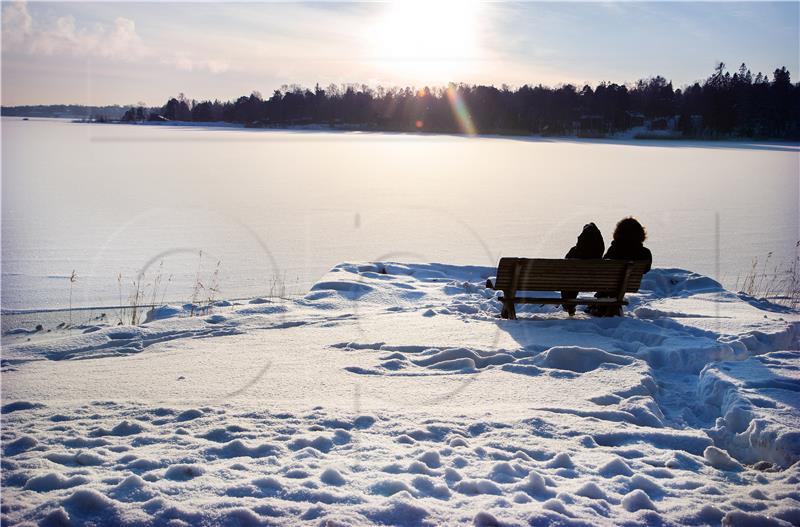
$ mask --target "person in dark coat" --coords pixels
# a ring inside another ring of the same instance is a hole
[[[580,259],[600,259],[605,248],[604,241],[601,233],[594,223],[589,223],[584,226],[582,231],[578,237],[576,245],[571,248],[566,255],[565,258],[569,259],[573,258]],[[573,299],[577,298],[579,292],[575,291],[562,291],[560,296],[564,299]],[[571,316],[575,314],[576,309],[575,305],[565,305],[562,306]]]
[[[646,231],[639,221],[632,217],[626,217],[618,222],[615,229],[612,242],[603,258],[607,259],[633,261],[646,261],[645,273],[651,269],[652,261],[652,252],[642,244],[646,239]],[[622,314],[621,307],[591,306],[588,313],[598,316],[613,316]],[[595,296],[599,298],[617,296],[612,292],[598,292]]]
[[[607,259],[637,261],[646,261],[647,265],[645,271],[646,272],[650,270],[652,261],[652,255],[650,250],[642,245],[646,239],[646,231],[639,221],[632,217],[627,217],[618,222],[615,229],[612,243],[603,258]]]

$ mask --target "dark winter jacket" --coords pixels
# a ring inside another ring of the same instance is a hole
[[[565,257],[568,259],[598,259],[602,257],[604,249],[604,241],[601,233],[594,223],[586,224],[578,238],[577,244],[569,250]],[[562,291],[561,296],[565,299],[575,299],[578,295],[578,291]],[[564,309],[572,315],[575,313],[575,306],[563,305]]]
[[[645,272],[650,271],[652,260],[652,255],[649,249],[645,247],[640,243],[627,243],[614,240],[603,258],[606,259],[620,260],[643,261],[647,261]]]
[[[606,259],[636,261],[647,261],[645,272],[650,271],[652,260],[652,253],[638,240],[614,239],[603,258]],[[601,306],[591,306],[589,312],[596,316],[610,316],[621,315],[622,311],[621,307]],[[613,298],[617,294],[613,292],[598,292],[595,296],[599,298]]]
[[[583,229],[577,240],[577,244],[569,250],[565,257],[566,258],[588,259],[601,258],[605,247],[603,238],[601,233],[594,223],[588,223]]]

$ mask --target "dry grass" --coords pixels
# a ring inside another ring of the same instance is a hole
[[[71,328],[72,325],[72,305],[73,289],[74,285],[77,280],[76,270],[73,270],[69,278],[70,285],[69,288],[69,319],[68,323]]]
[[[203,260],[203,253],[202,249],[199,253],[198,265],[192,295],[190,302],[190,316],[197,316],[209,313],[215,301],[219,292],[219,275],[221,264],[221,260],[217,261],[213,272],[207,278],[203,276],[202,268]]]
[[[171,273],[162,287],[163,273],[163,259],[159,265],[155,278],[152,284],[151,293],[150,305],[154,307],[164,305],[164,300],[167,290],[173,279],[173,275]],[[159,290],[161,294],[159,299],[159,295],[158,297]]]
[[[138,325],[144,322],[147,310],[163,305],[166,292],[172,281],[172,274],[164,282],[163,261],[161,261],[157,270],[151,281],[145,272],[141,273],[127,285],[128,289],[127,300],[123,300],[123,285],[126,281],[120,272],[117,277],[119,296],[118,312],[119,325]],[[160,299],[160,303],[156,302]]]
[[[798,241],[795,248],[795,256],[790,262],[782,264],[772,262],[773,252],[768,253],[765,259],[759,263],[758,257],[754,260],[750,270],[741,281],[741,287],[739,286],[740,280],[737,280],[736,287],[739,291],[755,298],[762,298],[797,310],[800,306],[800,241]]]
[[[122,303],[123,276],[120,272],[117,278],[120,297],[120,302],[118,307],[119,325],[140,325],[143,312],[145,306],[143,306],[144,290],[142,278],[133,279],[129,285],[130,286],[127,303]]]
[[[173,274],[166,276],[164,272],[164,264],[162,260],[157,269],[152,275],[142,272],[135,278],[128,281],[120,272],[117,277],[119,296],[119,302],[117,310],[118,325],[139,325],[147,320],[147,313],[154,309],[165,305],[166,294],[173,281]],[[196,316],[207,314],[218,299],[221,261],[217,261],[213,271],[206,276],[203,270],[204,252],[200,251],[198,255],[198,263],[191,297],[189,301],[189,316]]]
[[[269,292],[267,296],[268,298],[273,299],[277,298],[280,299],[286,299],[286,274],[285,270],[282,274],[274,273],[269,283]]]

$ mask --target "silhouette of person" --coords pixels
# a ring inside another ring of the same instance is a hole
[[[602,258],[605,247],[604,241],[601,232],[593,222],[584,225],[582,232],[579,234],[576,245],[571,248],[566,255],[565,258],[569,259],[573,258],[578,259],[598,259]],[[564,299],[573,299],[577,298],[579,292],[575,291],[562,291],[560,296]],[[572,316],[575,314],[576,306],[566,304],[562,307]]]
[[[618,222],[615,229],[612,243],[603,258],[607,259],[637,261],[646,261],[647,265],[645,271],[646,272],[650,270],[652,262],[652,255],[650,250],[643,245],[647,235],[645,230],[638,220],[632,217],[626,217]]]
[[[647,236],[644,228],[639,221],[632,217],[626,217],[619,221],[616,226],[611,244],[603,258],[607,259],[633,261],[643,261],[647,262],[644,273],[651,269],[652,261],[652,252],[643,244]],[[622,314],[622,308],[603,306],[590,306],[589,313],[598,316],[613,316]],[[600,298],[617,296],[613,293],[599,292],[594,296]]]

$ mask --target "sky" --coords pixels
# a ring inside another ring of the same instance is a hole
[[[256,91],[268,95],[283,85],[299,84],[307,86],[349,83],[389,86],[438,86],[453,82],[519,86],[526,84],[596,84],[601,81],[624,83],[661,74],[679,87],[707,77],[720,60],[734,71],[744,61],[754,73],[787,66],[794,82],[800,80],[800,2],[494,2],[408,0],[384,3],[290,2],[2,2],[2,104],[134,104],[159,105],[181,92],[190,98],[227,100]]]

